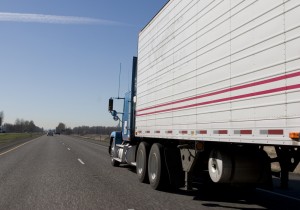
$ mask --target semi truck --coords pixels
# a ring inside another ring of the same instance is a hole
[[[138,180],[144,183],[150,183],[151,187],[158,190],[168,187],[184,187],[188,190],[193,188],[193,182],[201,180],[212,184],[250,186],[271,186],[273,174],[281,177],[281,187],[288,187],[289,172],[295,171],[300,159],[300,53],[300,2],[296,0],[254,0],[240,1],[226,0],[206,1],[194,0],[188,1],[170,0],[139,33],[137,57],[133,58],[131,91],[126,93],[124,97],[110,98],[108,108],[114,119],[122,121],[122,130],[111,133],[109,151],[112,165],[128,164],[135,167]],[[113,105],[115,100],[124,100],[123,111],[115,111]],[[266,146],[273,148],[276,155],[272,157],[264,150]],[[278,171],[272,170],[271,163],[277,163],[281,166]]]

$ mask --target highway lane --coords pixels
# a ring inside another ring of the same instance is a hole
[[[15,150],[5,154],[0,157],[0,205],[1,209],[41,209],[45,208],[50,209],[86,209],[84,208],[97,209],[102,203],[102,198],[105,193],[97,188],[98,182],[88,175],[83,165],[79,163],[78,159],[71,153],[56,139],[52,137],[43,136]],[[115,207],[108,202],[102,207],[107,209]]]
[[[163,192],[152,190],[148,184],[139,183],[133,168],[123,166],[116,168],[111,166],[106,147],[71,137],[63,136],[43,136],[27,143],[16,149],[0,155],[0,209],[255,209],[299,209],[300,200],[258,190],[251,194],[234,192],[222,189],[213,189],[209,187],[201,186],[199,190],[192,192],[179,191],[175,192]]]

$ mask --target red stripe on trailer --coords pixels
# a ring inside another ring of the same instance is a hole
[[[282,130],[268,130],[268,135],[283,135],[284,133],[285,132],[281,129]]]
[[[252,134],[252,130],[240,130],[240,134],[243,135],[251,135]]]
[[[135,116],[143,116],[155,114],[159,113],[172,111],[185,109],[202,106],[206,105],[219,103],[228,101],[232,101],[245,98],[249,98],[257,96],[275,93],[285,91],[296,89],[300,89],[300,84],[296,84],[296,85],[285,86],[277,88],[261,91],[234,96],[208,101],[192,104],[187,105],[183,106],[177,107],[161,110],[150,112],[142,114],[138,114]]]
[[[165,131],[166,134],[172,134],[174,132],[170,130],[169,131]]]
[[[145,133],[150,133],[150,131],[146,131]]]
[[[159,131],[155,131],[155,133],[159,134],[161,132]]]
[[[229,88],[211,93],[200,95],[188,98],[182,99],[175,101],[157,105],[137,110],[137,115],[139,111],[140,112],[152,109],[175,104],[184,102],[201,98],[212,96],[228,92],[238,90],[256,86],[270,83],[280,81],[282,80],[300,76],[300,72],[295,72],[293,73],[284,75],[268,79],[260,81],[247,84]]]

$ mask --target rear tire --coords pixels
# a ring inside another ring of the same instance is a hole
[[[210,177],[213,182],[218,183],[228,183],[230,180],[232,173],[232,161],[229,152],[223,150],[213,149],[210,154],[209,156],[208,167]]]
[[[121,163],[117,161],[112,158],[111,159],[111,165],[115,167],[118,167],[120,164]]]
[[[164,149],[162,145],[158,143],[156,143],[152,145],[149,155],[148,162],[148,171],[149,181],[152,188],[156,190],[160,190],[164,188],[166,185],[168,181],[166,178],[167,173],[166,172],[165,162],[164,155]]]
[[[149,181],[148,176],[148,166],[147,161],[148,163],[149,149],[150,145],[146,142],[141,142],[139,145],[137,152],[136,163],[136,170],[138,178],[141,183],[146,183]]]

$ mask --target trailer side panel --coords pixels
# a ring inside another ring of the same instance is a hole
[[[137,85],[136,118],[135,134],[139,137],[215,141],[283,145],[300,145],[299,141],[289,139],[289,132],[300,132],[300,2],[296,0],[284,1],[280,0],[218,1],[203,1],[193,0],[189,1],[171,0],[165,6],[139,34]]]

